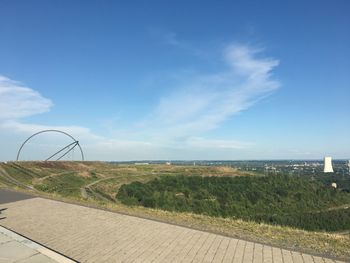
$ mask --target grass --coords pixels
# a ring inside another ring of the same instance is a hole
[[[11,175],[11,177],[12,177],[18,181],[25,184],[31,184],[32,180],[33,180],[34,176],[30,174],[24,173],[15,168],[16,167],[7,166],[5,169],[7,173]]]
[[[24,162],[19,164],[26,169],[35,171],[42,178],[48,177],[42,181],[34,179],[25,181],[41,190],[30,193],[43,197],[117,212],[161,221],[234,237],[276,246],[317,254],[331,256],[346,260],[350,260],[350,233],[335,233],[306,231],[289,227],[275,226],[236,219],[228,218],[213,217],[189,213],[180,213],[140,207],[127,207],[114,198],[118,189],[122,184],[137,181],[146,182],[162,175],[175,175],[182,174],[186,175],[217,176],[235,176],[248,175],[226,167],[200,167],[153,165],[123,165],[107,164],[100,162],[86,162],[82,163],[62,162],[52,163]],[[82,197],[79,189],[97,181],[90,189],[104,196],[112,201],[102,200],[91,194],[86,198]],[[0,176],[0,186],[21,191],[29,191],[9,183]],[[12,176],[20,176],[18,171],[5,169]],[[47,186],[49,190],[42,191],[41,187]],[[0,164],[0,168],[4,168],[4,164]],[[51,177],[52,173],[57,175]]]
[[[90,178],[86,178],[77,176],[75,172],[71,172],[71,173],[62,174],[61,176],[51,177],[49,177],[41,182],[41,183],[34,186],[36,189],[41,191],[48,192],[55,192],[63,196],[74,196],[79,197],[80,195],[80,189],[85,185],[93,181],[94,180]]]

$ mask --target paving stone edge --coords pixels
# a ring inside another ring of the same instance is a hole
[[[32,249],[37,251],[42,254],[60,263],[72,263],[79,262],[62,254],[43,245],[15,232],[15,231],[9,229],[1,225],[0,226],[0,233],[5,235],[10,238]]]

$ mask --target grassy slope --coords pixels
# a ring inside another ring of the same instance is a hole
[[[114,200],[116,191],[122,184],[137,181],[146,182],[162,175],[175,175],[179,174],[190,175],[231,176],[244,175],[230,168],[222,167],[189,167],[158,165],[115,165],[96,162],[73,163],[69,162],[24,162],[19,164],[22,170],[13,168],[11,164],[6,165],[2,164],[0,166],[12,176],[30,185],[34,185],[37,190],[47,187],[48,191],[38,191],[34,194],[46,197],[97,207],[104,208],[123,213],[160,220],[231,236],[289,248],[296,248],[304,251],[336,256],[346,259],[350,259],[350,238],[349,234],[304,231],[287,227],[273,226],[234,219],[215,218],[207,216],[184,213],[170,212],[139,207],[127,207]],[[110,197],[114,202],[99,198],[98,194],[89,195],[85,199],[81,193],[81,189],[87,186],[95,193],[102,193]],[[0,186],[20,189],[22,188],[9,183],[0,176]]]

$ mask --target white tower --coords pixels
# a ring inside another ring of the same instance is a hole
[[[349,159],[347,163],[349,174],[350,172],[350,160]]]
[[[333,173],[334,171],[333,172],[332,162],[332,158],[330,157],[325,157],[324,160],[324,173]]]

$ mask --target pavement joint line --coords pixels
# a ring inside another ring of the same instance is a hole
[[[131,242],[126,246],[122,248],[122,250],[133,249],[143,242],[144,242],[144,239],[139,239],[138,242],[136,237],[136,242],[132,243]],[[167,229],[163,230],[162,229],[162,233],[161,231],[163,237],[166,236],[168,236],[168,233],[171,233],[172,230],[170,229],[165,230]],[[144,238],[144,237],[145,236],[141,237]],[[159,245],[162,246],[162,244]]]
[[[144,242],[144,237],[148,235],[149,234],[141,236],[140,237],[138,241],[137,235],[133,235],[131,238],[132,240],[126,244],[120,247],[119,247],[117,251],[115,251],[116,253],[122,251],[126,250],[131,246],[132,249],[136,247],[141,243]],[[162,233],[163,239],[166,234],[172,231],[169,229],[167,230],[162,230]],[[107,259],[108,259],[114,255],[109,255]],[[110,254],[109,252],[105,254]],[[134,241],[136,242],[131,242]]]
[[[210,236],[208,232],[206,236],[205,237],[205,241],[204,239],[203,243],[201,243],[195,254],[191,261],[191,263],[193,262],[196,257],[197,257],[198,253],[204,245],[209,237]]]
[[[139,254],[139,257],[150,252],[151,251],[155,250],[154,246],[155,248],[156,246],[156,249],[161,246],[162,242],[157,242],[156,238],[157,237],[150,239],[150,246],[147,248],[149,249],[143,250],[141,254]],[[162,236],[163,240],[166,235],[165,232]],[[171,233],[171,230],[169,229],[168,233]],[[155,239],[156,241],[154,241]]]
[[[65,256],[36,242],[25,237],[19,234],[0,225],[0,234],[2,234],[10,238],[14,241],[16,241],[38,252],[36,253],[38,254],[42,254],[60,263],[73,263],[78,262]],[[3,242],[1,245],[4,244]]]
[[[213,261],[217,256],[219,250],[220,252],[220,248],[222,243],[225,239],[226,238],[222,237],[218,246],[216,250],[215,251],[213,258]],[[220,256],[223,258],[224,255]]]
[[[186,252],[185,250],[185,254],[183,254],[181,258],[180,257],[181,261],[181,262],[187,257],[193,248],[200,239],[202,237],[202,233],[200,234],[198,234],[194,233],[190,241],[193,241],[194,240],[193,244],[190,247],[189,245]]]
[[[120,240],[117,240],[113,242],[112,248],[105,249],[103,250],[104,257],[112,251],[113,251],[115,245],[121,242]],[[125,237],[125,234],[128,233],[129,229],[127,228],[123,228],[123,232],[119,233],[119,236],[121,236]],[[103,251],[96,251],[97,252],[90,256],[93,258],[97,255]],[[110,230],[112,229],[108,229],[108,231],[105,231],[103,235],[107,234],[105,233],[111,233],[111,235],[113,231]],[[117,226],[119,226],[118,227],[123,225],[123,222],[119,222]],[[78,257],[81,254],[77,254]],[[115,230],[115,227],[114,228]]]
[[[189,238],[186,239],[186,245],[185,245],[183,250],[181,250],[177,251],[177,252],[173,257],[173,258],[177,258],[181,257],[181,254],[185,252],[186,254],[186,248],[189,248],[190,250],[191,246],[190,245],[195,236],[195,233],[192,233]]]
[[[206,251],[203,257],[203,262],[204,260],[207,256],[211,250],[211,249],[213,246],[215,242],[218,238],[218,235],[215,235],[213,238],[212,242],[211,242]]]

